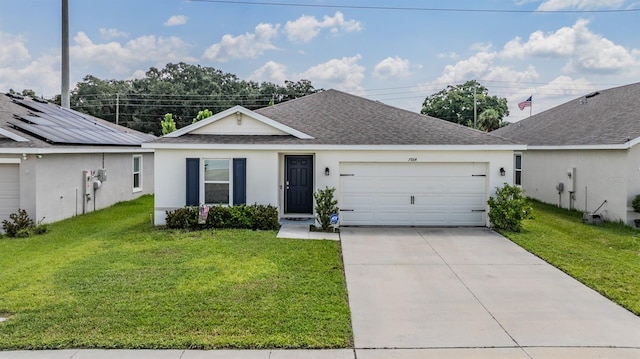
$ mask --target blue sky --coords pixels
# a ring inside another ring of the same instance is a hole
[[[89,74],[105,79],[126,79],[140,77],[152,66],[163,68],[167,62],[185,62],[214,67],[246,79],[283,84],[284,80],[310,79],[316,88],[334,88],[399,107],[418,112],[425,97],[447,86],[475,79],[487,87],[491,94],[508,98],[511,115],[506,119],[514,122],[529,116],[529,110],[520,111],[516,104],[533,94],[533,114],[593,91],[640,81],[640,11],[640,0],[493,0],[477,1],[393,0],[261,0],[260,3],[299,4],[312,6],[259,5],[253,0],[220,2],[216,1],[154,0],[70,0],[71,86]],[[0,91],[31,89],[47,98],[60,92],[60,0],[0,0]],[[391,7],[399,9],[366,9],[361,7]],[[438,11],[442,8],[479,11]]]

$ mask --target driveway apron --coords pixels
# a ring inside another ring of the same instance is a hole
[[[341,237],[356,349],[379,348],[413,349],[428,348],[525,348],[565,347],[640,348],[640,318],[627,311],[501,236],[485,228],[341,228]]]

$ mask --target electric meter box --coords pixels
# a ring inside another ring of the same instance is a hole
[[[97,176],[99,181],[103,182],[107,180],[107,170],[105,169],[98,169],[98,171]]]

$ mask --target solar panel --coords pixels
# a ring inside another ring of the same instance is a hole
[[[155,136],[134,132],[130,132],[118,126],[105,123],[94,117],[72,110],[60,107],[56,105],[14,98],[14,102],[33,111],[27,115],[13,115],[17,120],[8,123],[14,127],[41,138],[50,143],[65,144],[106,145],[139,145],[143,142],[151,140]]]

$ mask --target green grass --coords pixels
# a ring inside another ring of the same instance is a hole
[[[49,234],[23,239],[0,238],[0,315],[10,319],[0,323],[0,349],[95,348],[338,348],[352,346],[350,316],[339,242],[275,239],[276,232],[241,230],[223,230],[196,232],[168,231],[152,228],[150,220],[153,198],[146,196],[134,201],[121,203],[110,208],[50,225]]]
[[[605,223],[601,225],[582,224],[582,213],[559,208],[555,206],[533,201],[533,219],[525,220],[522,233],[502,233],[521,246],[595,290],[636,314],[640,316],[640,231],[619,223]]]

